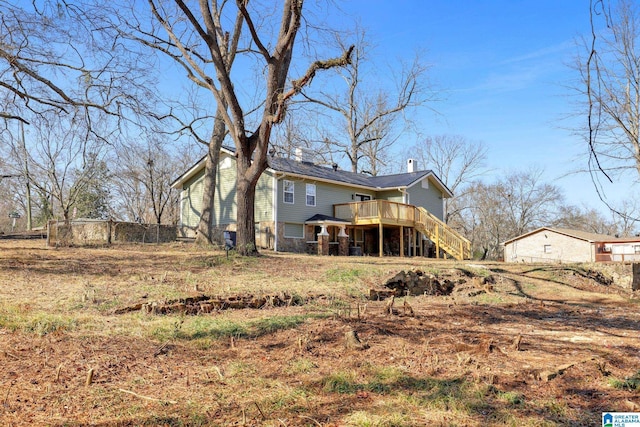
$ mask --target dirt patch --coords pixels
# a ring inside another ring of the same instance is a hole
[[[29,241],[2,243],[0,251],[0,424],[10,426],[45,425],[60,426],[221,425],[271,426],[452,425],[593,425],[600,422],[602,411],[640,411],[640,396],[637,389],[640,316],[634,294],[595,281],[572,266],[483,264],[471,267],[463,263],[414,259],[317,257],[270,254],[254,259],[225,258],[225,254],[182,245],[124,246],[115,248],[49,249]],[[394,307],[401,315],[389,315],[388,301],[368,301],[368,292],[399,272],[432,272],[438,281],[455,283],[450,294],[394,295]],[[188,317],[180,310],[157,316],[143,315],[142,305],[155,301],[168,307],[177,303],[195,307],[214,299],[227,302],[246,301],[243,309],[221,309]],[[291,295],[300,295],[305,304],[287,303]],[[266,304],[267,296],[278,296],[278,303]]]

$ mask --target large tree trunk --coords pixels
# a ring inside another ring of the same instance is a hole
[[[245,256],[258,255],[255,232],[255,200],[256,188],[259,178],[267,167],[267,150],[271,128],[271,123],[263,123],[258,132],[248,139],[243,139],[240,145],[243,149],[238,149],[236,162],[237,170],[237,223],[236,246],[238,253]],[[255,147],[254,150],[247,149]]]
[[[257,180],[250,180],[246,178],[246,175],[242,175],[239,166],[238,171],[237,200],[237,228],[236,241],[237,252],[242,255],[249,256],[258,254],[255,235],[255,197]],[[243,162],[238,161],[239,165]]]
[[[199,223],[197,228],[196,243],[201,244],[213,244],[213,231],[212,218],[214,210],[215,191],[217,180],[217,173],[221,148],[226,132],[226,127],[220,110],[216,114],[213,133],[209,143],[209,147],[205,163],[205,172],[203,184],[203,192],[202,211]]]
[[[238,184],[238,190],[237,194],[238,198],[237,203],[238,212],[237,217],[237,232],[236,236],[237,242],[237,252],[242,255],[248,256],[258,254],[255,236],[255,219],[254,215],[255,211],[255,184],[251,185],[247,180],[241,180]]]

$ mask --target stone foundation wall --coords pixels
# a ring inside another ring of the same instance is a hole
[[[284,232],[285,226],[283,222],[278,222],[278,251],[282,252],[286,252],[303,253],[307,252],[307,243],[306,232],[305,237],[299,238],[292,238],[284,236]]]
[[[111,222],[111,243],[129,243],[133,242],[146,243],[162,243],[175,241],[177,237],[177,230],[176,226],[169,225],[143,224],[123,222]]]
[[[595,263],[590,265],[590,267],[612,278],[615,285],[619,286],[625,289],[632,289],[633,279],[633,264],[621,263]],[[639,282],[636,286],[640,286]]]
[[[177,227],[172,225],[143,224],[111,221],[81,221],[66,223],[62,221],[49,221],[47,233],[47,245],[52,246],[76,246],[105,245],[115,243],[161,243],[175,241],[177,237]]]
[[[263,221],[258,223],[256,237],[256,244],[258,248],[265,249],[273,249],[275,241],[275,223],[272,221]]]

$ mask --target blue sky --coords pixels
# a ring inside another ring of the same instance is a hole
[[[566,174],[581,168],[586,168],[585,143],[567,129],[580,123],[584,118],[567,119],[576,109],[572,91],[568,88],[578,76],[569,66],[577,55],[576,38],[589,35],[589,0],[480,0],[476,1],[434,0],[352,0],[341,4],[347,14],[357,16],[369,37],[377,46],[377,58],[390,57],[411,58],[417,49],[422,51],[424,60],[431,65],[430,76],[442,90],[446,99],[432,106],[439,114],[425,113],[420,116],[424,132],[429,135],[448,134],[461,135],[472,141],[482,141],[489,149],[488,166],[496,175],[541,166],[546,172],[547,181],[561,187],[569,203],[604,209],[588,174]],[[607,199],[615,203],[631,191],[626,184],[622,187],[609,186],[606,190]]]

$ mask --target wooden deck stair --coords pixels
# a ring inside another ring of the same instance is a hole
[[[411,227],[422,233],[435,243],[438,258],[441,250],[458,260],[471,259],[471,242],[454,230],[441,220],[422,207],[384,200],[370,200],[366,201],[345,203],[334,205],[334,217],[349,221],[354,225],[391,225]],[[382,237],[379,245],[382,247]]]
[[[416,207],[415,224],[415,229],[426,235],[429,239],[435,243],[437,257],[441,249],[457,260],[471,259],[471,245],[470,241],[454,230],[445,223],[422,207]]]

